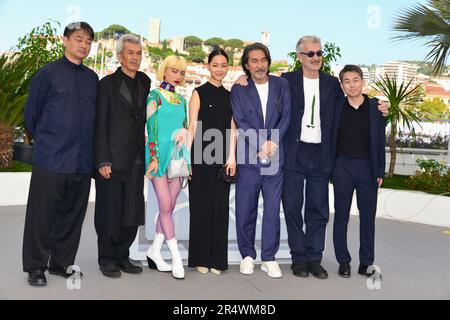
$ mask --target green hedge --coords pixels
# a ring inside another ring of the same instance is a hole
[[[32,166],[21,162],[15,161],[13,161],[13,166],[9,168],[0,168],[0,173],[15,172],[31,172],[32,170]]]

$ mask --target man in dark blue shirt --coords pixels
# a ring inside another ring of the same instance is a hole
[[[63,39],[65,48],[64,57],[48,64],[38,71],[32,82],[27,103],[25,107],[25,124],[34,139],[33,171],[31,181],[26,216],[23,249],[23,270],[29,273],[28,281],[31,286],[42,286],[47,284],[44,272],[48,269],[51,274],[69,277],[67,267],[73,266],[79,243],[82,225],[87,207],[93,169],[93,138],[98,77],[93,71],[83,65],[82,61],[88,56],[94,36],[94,30],[85,22],[77,22],[66,26]]]
[[[357,273],[370,277],[375,271],[373,264],[374,260],[375,224],[378,190],[383,182],[385,167],[385,118],[377,111],[378,100],[362,94],[364,82],[362,69],[357,66],[353,65],[346,65],[339,76],[347,98],[338,116],[339,122],[338,128],[335,166],[333,174],[335,213],[333,231],[333,240],[336,258],[339,264],[338,275],[348,279],[351,275],[351,257],[347,244],[347,232],[352,201],[355,190],[360,219],[360,246],[359,255],[360,265]]]

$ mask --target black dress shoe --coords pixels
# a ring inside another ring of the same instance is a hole
[[[376,269],[373,266],[369,272],[369,267],[368,265],[364,265],[360,264],[358,269],[358,273],[361,275],[365,276],[370,277],[377,273]],[[381,274],[378,274],[378,275],[380,279],[382,278]]]
[[[344,278],[350,278],[351,276],[351,269],[350,264],[346,263],[342,263],[344,264],[340,264],[338,272],[339,276],[340,276]]]
[[[133,264],[128,260],[124,260],[126,261],[123,261],[118,264],[118,268],[122,271],[126,273],[133,274],[137,274],[142,273],[143,270],[142,267],[137,266]]]
[[[49,273],[53,275],[60,276],[67,279],[76,273],[73,269],[71,273],[67,272],[68,267],[50,266],[48,270],[49,270]],[[78,275],[81,279],[83,277],[83,273],[80,271]]]
[[[293,262],[291,266],[291,270],[292,270],[294,275],[302,278],[306,278],[309,277],[309,273],[308,268],[306,262]]]
[[[43,270],[39,269],[35,269],[37,270],[32,270],[32,271],[28,273],[28,281],[29,285],[39,287],[45,286],[47,285],[47,281]]]
[[[321,266],[319,262],[310,262],[312,263],[308,263],[308,269],[310,273],[312,273],[313,276],[318,279],[326,279],[328,278],[328,274],[326,270]]]
[[[100,265],[100,269],[103,275],[110,278],[120,278],[121,276],[121,272],[117,265],[111,264]]]

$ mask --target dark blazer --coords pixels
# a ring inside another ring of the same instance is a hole
[[[322,171],[325,174],[331,174],[334,165],[335,153],[335,139],[337,132],[338,123],[337,112],[342,106],[344,101],[344,95],[338,79],[330,75],[320,72],[320,112],[322,140],[322,161],[321,159]],[[301,125],[305,106],[303,80],[303,69],[299,71],[283,73],[282,77],[288,80],[291,94],[291,103],[292,107],[290,124],[284,140],[287,147],[285,155],[286,160],[285,167],[288,170],[294,170],[295,168],[299,143],[301,135]]]
[[[384,116],[379,112],[378,107],[379,102],[378,99],[370,99],[370,119],[371,127],[370,131],[371,139],[371,157],[373,168],[374,178],[384,178],[385,173],[386,159],[386,151],[385,146],[386,140],[385,136],[386,126],[386,120]]]
[[[145,139],[146,105],[147,99],[150,89],[150,79],[143,72],[138,72],[136,76],[138,83],[138,105],[134,106],[132,97],[119,68],[115,73],[105,77],[99,83],[97,102],[95,136],[94,150],[95,162],[97,169],[100,165],[108,163],[112,165],[112,173],[111,178],[115,180],[122,181],[128,176],[131,168],[135,165],[136,159],[140,158],[144,163],[145,155]],[[96,178],[101,176],[97,173]]]
[[[248,79],[248,86],[233,85],[231,92],[231,101],[234,119],[238,128],[244,131],[251,130],[255,130],[258,135],[257,141],[253,141],[239,134],[239,138],[242,143],[238,143],[238,164],[252,165],[261,167],[261,163],[256,159],[256,155],[265,142],[272,139],[271,130],[275,129],[279,129],[279,141],[272,141],[280,146],[278,150],[279,154],[273,157],[278,158],[280,168],[282,168],[284,163],[284,147],[283,138],[287,130],[289,123],[291,108],[291,102],[288,82],[284,79],[273,76],[269,76],[269,93],[267,106],[265,123],[264,124],[261,102],[255,84],[251,78]],[[239,147],[246,145],[245,153],[239,151]],[[267,135],[260,131],[260,129],[267,129]]]
[[[370,134],[370,160],[372,164],[373,176],[375,180],[379,178],[384,178],[385,173],[386,159],[385,140],[385,136],[386,120],[380,111],[378,110],[379,100],[375,98],[371,98],[369,101],[369,112]],[[338,127],[340,120],[341,114],[344,103],[340,109],[339,107],[338,120],[339,118]],[[335,143],[337,146],[338,134],[336,134]]]

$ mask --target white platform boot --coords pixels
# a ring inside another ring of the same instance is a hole
[[[178,248],[177,240],[176,239],[172,239],[172,240],[167,241],[168,246],[172,256],[172,276],[177,279],[184,279],[185,275],[185,273],[181,256],[179,251]]]
[[[152,246],[148,250],[146,255],[149,268],[152,269],[157,270],[161,272],[168,272],[172,271],[172,266],[163,260],[161,252],[162,245],[165,239],[165,235],[156,233],[154,239]]]

